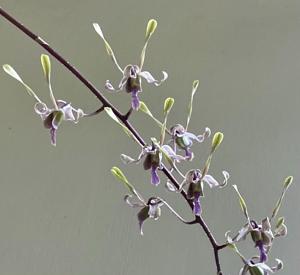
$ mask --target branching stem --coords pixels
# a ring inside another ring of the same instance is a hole
[[[72,65],[46,42],[42,38],[35,34],[25,26],[8,13],[0,6],[0,15],[5,18],[11,23],[46,50],[48,53],[64,66],[82,83],[88,88],[90,92],[94,94],[97,98],[103,105],[98,111],[98,113],[102,111],[104,107],[110,107],[114,113],[120,120],[136,138],[139,142],[141,147],[143,147],[147,144],[145,142],[139,133],[131,124],[128,120],[129,116],[131,115],[131,111],[125,114],[123,114],[111,103],[109,101],[86,77],[82,75],[78,69]],[[219,251],[227,246],[225,245],[218,245],[218,244],[209,228],[201,216],[195,216],[195,220],[187,223],[192,224],[199,224],[202,228],[207,236],[212,246],[214,253],[216,267],[218,275],[222,275],[222,273],[219,258]],[[180,185],[176,179],[168,169],[163,165],[161,170],[177,189],[179,189]],[[187,198],[186,192],[182,189],[181,194],[191,208],[193,208],[193,202]]]

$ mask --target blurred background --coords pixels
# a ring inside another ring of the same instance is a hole
[[[118,84],[121,76],[107,55],[102,42],[91,26],[94,21],[99,23],[111,44],[121,65],[137,63],[143,43],[146,24],[150,18],[158,19],[158,27],[149,44],[144,68],[159,77],[163,69],[169,73],[169,80],[157,89],[144,83],[142,98],[157,117],[161,117],[163,101],[168,96],[176,98],[169,124],[184,123],[193,80],[199,79],[201,84],[195,98],[194,111],[190,126],[192,132],[201,133],[207,125],[213,132],[222,131],[226,137],[212,160],[211,173],[220,180],[222,170],[230,171],[231,178],[227,189],[211,190],[206,186],[203,202],[204,216],[220,243],[224,242],[224,233],[228,230],[237,231],[245,222],[231,184],[237,184],[248,205],[250,215],[258,221],[270,214],[281,191],[284,178],[292,174],[295,180],[278,215],[285,215],[289,236],[274,243],[270,257],[270,265],[279,257],[286,264],[281,274],[297,274],[299,259],[299,199],[300,127],[299,123],[300,23],[300,2],[292,0],[254,0],[248,1],[232,0],[222,1],[210,0],[192,1],[98,0],[74,1],[68,0],[36,1],[1,0],[1,5],[49,43],[76,66],[101,90],[107,78]],[[118,275],[187,274],[215,274],[213,254],[208,240],[198,226],[181,225],[165,208],[159,221],[146,221],[143,238],[139,234],[135,209],[128,208],[122,200],[127,190],[110,175],[110,168],[115,165],[120,166],[129,179],[145,197],[160,194],[187,220],[193,217],[184,202],[175,194],[167,192],[164,187],[165,178],[157,189],[149,184],[149,174],[137,165],[125,167],[120,161],[119,154],[124,153],[134,156],[141,150],[104,114],[83,120],[77,125],[66,123],[59,129],[57,147],[51,147],[49,134],[33,110],[34,102],[19,84],[2,71],[0,75],[1,98],[0,103],[1,140],[0,145],[0,274],[13,275],[49,275],[114,274]],[[47,86],[42,74],[40,63],[41,48],[4,19],[0,18],[1,47],[0,64],[10,63],[42,99],[50,104]],[[99,104],[93,95],[62,66],[52,59],[52,81],[55,95],[88,112],[96,110]],[[159,135],[159,128],[143,114],[135,113],[131,120],[145,139]],[[224,274],[238,274],[242,262],[231,251],[226,249],[221,252],[221,262]],[[210,141],[193,146],[196,160],[183,166],[184,170],[202,167],[208,154]],[[106,93],[107,97],[124,112],[130,104],[130,97],[124,93],[116,95]],[[241,251],[249,258],[256,251],[251,244],[241,244]]]

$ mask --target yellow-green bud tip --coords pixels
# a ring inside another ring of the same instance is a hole
[[[169,112],[171,109],[174,103],[174,98],[167,98],[164,103],[164,112],[165,114],[169,113]]]
[[[293,176],[289,176],[285,179],[284,183],[284,187],[285,189],[289,187],[289,186],[292,182],[293,180]]]
[[[154,19],[150,19],[148,22],[146,30],[146,39],[148,39],[154,32],[157,26],[157,21]]]
[[[215,133],[215,134],[212,141],[212,152],[216,150],[218,146],[222,143],[224,137],[223,133],[219,132]]]

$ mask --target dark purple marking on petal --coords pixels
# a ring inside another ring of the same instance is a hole
[[[50,127],[50,131],[51,143],[53,146],[56,146],[56,135],[57,129],[56,129],[52,127],[51,129]]]
[[[43,123],[45,128],[50,129],[52,128],[52,123],[54,115],[54,114],[52,111],[45,119]]]
[[[160,179],[157,172],[157,166],[152,166],[151,169],[151,183],[155,185],[158,185],[160,183]]]
[[[137,215],[139,224],[140,232],[141,235],[143,235],[143,224],[145,220],[149,218],[149,213],[148,215],[149,210],[149,206],[145,206],[147,207],[142,208],[138,213]]]
[[[200,216],[202,211],[201,207],[200,198],[200,192],[199,194],[198,192],[194,194],[194,199],[193,203],[194,207],[193,206],[193,211],[195,215]]]
[[[131,93],[132,97],[131,104],[132,104],[132,108],[135,110],[139,110],[138,109],[140,105],[140,102],[138,96],[139,90],[133,90]]]
[[[186,159],[188,160],[192,160],[194,156],[193,152],[191,152],[189,148],[187,148],[183,151],[185,151]]]
[[[258,247],[260,254],[260,262],[262,263],[267,261],[267,255],[262,241],[261,240],[256,242],[256,246]]]
[[[149,170],[151,168],[152,164],[152,156],[151,154],[147,154],[145,159],[143,163],[143,166],[145,170]]]

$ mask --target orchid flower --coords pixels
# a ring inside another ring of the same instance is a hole
[[[201,143],[207,138],[210,136],[211,132],[209,128],[206,128],[203,134],[199,135],[198,136],[194,134],[187,131],[182,125],[178,124],[174,125],[170,129],[174,151],[176,152],[177,147],[178,145],[178,148],[185,151],[185,157],[186,159],[191,161],[193,159],[194,155],[191,151],[190,149],[193,144],[194,141]]]
[[[194,214],[200,216],[201,214],[201,206],[200,197],[204,197],[203,188],[204,183],[208,184],[209,188],[219,187],[221,188],[226,186],[229,178],[229,176],[228,172],[224,171],[223,172],[224,179],[222,183],[219,183],[215,178],[210,175],[204,175],[204,177],[199,169],[194,169],[189,171],[188,171],[182,183],[181,183],[179,191],[181,191],[185,185],[188,185],[187,196],[189,199],[193,200],[193,210]]]
[[[152,141],[152,144],[143,148],[137,159],[134,159],[124,154],[121,154],[121,160],[126,164],[135,163],[139,163],[142,158],[145,157],[143,164],[144,170],[151,170],[151,183],[155,185],[157,185],[160,183],[160,179],[158,175],[158,170],[163,168],[162,167],[162,158],[163,154],[167,155],[170,159],[175,161],[178,162],[182,160],[183,158],[175,153],[172,148],[168,145],[164,145],[160,146],[154,141]]]
[[[71,106],[71,104],[63,100],[56,100],[53,93],[51,84],[50,79],[51,66],[49,57],[46,55],[41,55],[41,59],[42,65],[46,79],[47,80],[50,92],[50,97],[53,105],[50,109],[36,94],[22,79],[14,69],[14,68],[7,64],[3,66],[4,71],[12,77],[21,83],[26,89],[29,95],[33,96],[36,102],[34,106],[34,111],[39,115],[43,122],[45,128],[50,129],[51,144],[55,146],[56,144],[56,137],[58,128],[62,121],[71,121],[77,123],[79,119],[86,114],[80,109],[76,109]]]
[[[286,236],[287,232],[287,228],[284,222],[284,218],[280,217],[277,222],[274,231],[272,231],[271,224],[271,220],[276,217],[282,202],[285,193],[292,182],[293,177],[287,177],[284,182],[284,186],[281,195],[278,200],[272,213],[271,218],[267,217],[262,220],[261,224],[258,224],[255,220],[250,219],[245,201],[238,189],[235,185],[233,186],[238,195],[240,204],[241,207],[247,220],[247,222],[239,231],[235,237],[231,238],[229,234],[230,231],[226,232],[225,236],[226,236],[228,245],[234,248],[234,249],[241,257],[245,264],[241,270],[239,275],[244,275],[248,273],[253,274],[258,274],[267,275],[276,271],[282,268],[282,262],[277,259],[278,265],[272,268],[266,265],[268,258],[268,254],[276,237]],[[242,240],[245,240],[249,233],[253,241],[259,252],[259,256],[252,257],[250,261],[246,261],[241,255],[237,249],[235,244]]]
[[[168,77],[168,74],[164,71],[162,71],[163,77],[161,80],[156,80],[149,71],[142,71],[143,68],[146,50],[149,41],[156,28],[157,24],[156,20],[152,19],[148,22],[146,33],[146,37],[144,46],[141,54],[140,61],[139,65],[134,65],[130,64],[126,66],[122,69],[117,60],[111,47],[104,36],[100,26],[96,23],[93,24],[94,29],[104,42],[108,54],[112,59],[114,63],[118,69],[122,74],[122,78],[116,90],[109,80],[106,81],[105,88],[110,91],[116,91],[116,92],[124,90],[131,95],[131,105],[134,110],[136,110],[139,108],[140,102],[138,94],[142,91],[142,78],[144,78],[147,82],[156,86],[160,86]]]
[[[277,264],[275,266],[271,267],[266,264],[267,263],[257,262],[257,256],[253,257],[249,260],[248,261],[244,261],[245,263],[244,267],[241,269],[239,275],[248,275],[246,274],[255,275],[268,275],[282,269],[283,268],[283,264],[281,260],[280,259],[276,259]]]

